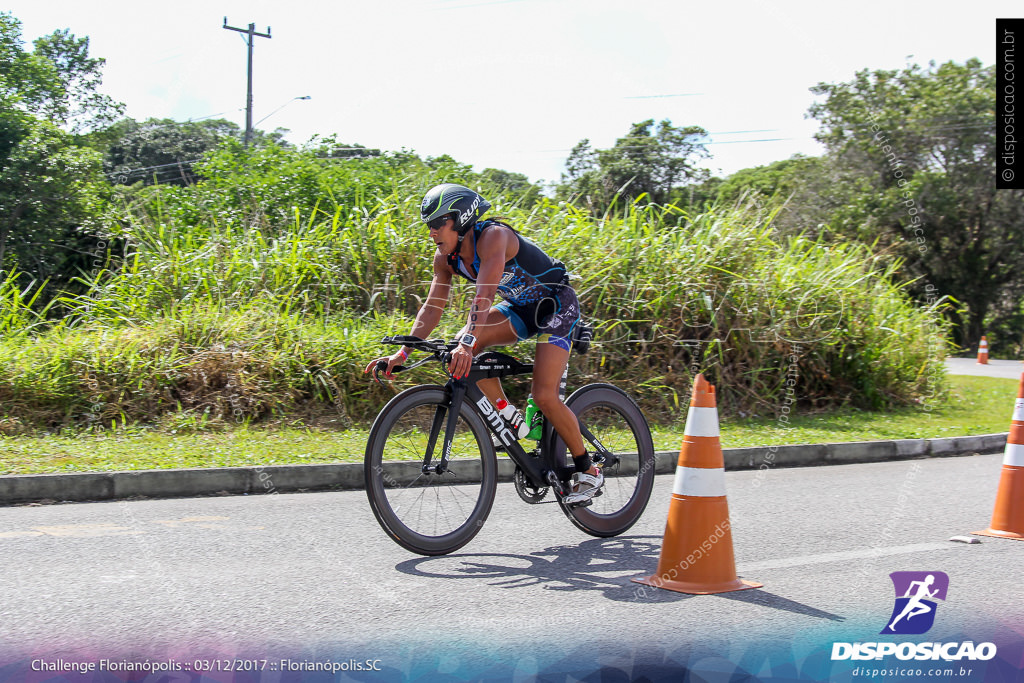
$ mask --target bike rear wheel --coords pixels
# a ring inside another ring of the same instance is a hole
[[[477,534],[490,511],[495,497],[497,464],[488,431],[478,414],[466,402],[461,406],[447,470],[444,474],[423,471],[428,444],[434,439],[432,454],[428,464],[432,467],[440,463],[449,411],[449,397],[443,388],[436,386],[418,386],[402,392],[386,405],[371,428],[364,459],[365,488],[373,514],[387,534],[402,547],[421,555],[442,555],[460,549]]]
[[[576,527],[593,536],[608,537],[623,533],[637,522],[645,509],[652,491],[655,473],[655,459],[653,442],[649,426],[639,407],[625,392],[610,384],[591,384],[580,388],[566,400],[566,404],[578,417],[594,437],[590,442],[584,433],[585,444],[592,455],[597,449],[598,443],[613,454],[618,462],[606,464],[602,469],[605,479],[603,493],[593,499],[589,507],[569,507],[559,502],[563,511]],[[563,441],[556,437],[554,448],[556,459],[563,462],[567,452]]]

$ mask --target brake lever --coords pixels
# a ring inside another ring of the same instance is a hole
[[[374,380],[383,387],[384,383],[380,378],[380,373],[386,371],[387,367],[387,360],[380,360],[375,366],[372,372]],[[401,365],[395,366],[393,370],[392,375],[422,364],[424,362],[423,361],[408,367]]]
[[[382,386],[384,385],[384,382],[380,379],[379,375],[381,371],[385,371],[387,367],[387,361],[381,360],[376,363],[372,372],[372,375],[375,382]]]

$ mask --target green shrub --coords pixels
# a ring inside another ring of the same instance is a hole
[[[23,293],[0,285],[0,312],[9,330],[0,346],[0,418],[53,426],[158,421],[168,415],[203,416],[200,422],[262,419],[302,411],[332,410],[347,422],[371,419],[388,394],[361,374],[385,334],[407,333],[429,282],[433,246],[418,219],[419,199],[428,186],[446,180],[479,181],[498,214],[570,267],[585,313],[599,328],[590,355],[573,360],[574,385],[596,378],[629,386],[654,419],[672,420],[684,411],[693,375],[703,371],[716,386],[723,411],[738,415],[779,415],[798,406],[813,409],[845,404],[870,409],[935,401],[944,394],[944,324],[937,307],[919,308],[892,281],[896,265],[881,260],[860,244],[831,244],[776,232],[771,212],[750,205],[718,206],[698,214],[636,200],[596,217],[576,207],[527,194],[502,195],[463,167],[444,161],[431,166],[415,157],[327,160],[302,152],[267,149],[247,160],[238,149],[225,148],[203,169],[208,180],[187,188],[150,187],[126,189],[108,227],[122,250],[106,267],[77,283],[86,293],[59,299],[65,318],[48,330],[31,330]],[[450,335],[463,325],[472,286],[460,281],[437,336]],[[513,352],[530,355],[529,343]]]

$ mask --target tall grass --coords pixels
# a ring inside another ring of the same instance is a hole
[[[38,427],[110,427],[133,423],[152,423],[189,416],[211,425],[265,418],[330,415],[334,423],[345,427],[366,417],[365,403],[379,404],[388,394],[355,371],[374,344],[394,327],[394,321],[341,315],[319,320],[299,315],[273,314],[258,305],[238,310],[196,310],[138,325],[101,325],[57,326],[28,344],[0,344],[0,398],[9,431]]]
[[[34,329],[45,324],[48,306],[38,310],[35,306],[37,300],[43,290],[43,286],[39,286],[33,281],[27,286],[23,286],[21,276],[16,270],[0,271],[0,338],[20,337],[29,333]]]
[[[388,393],[367,382],[361,370],[380,350],[380,335],[407,332],[428,284],[433,246],[418,220],[418,201],[426,187],[449,176],[402,170],[339,200],[328,192],[285,213],[242,201],[224,178],[192,188],[149,188],[129,193],[111,221],[111,234],[123,248],[118,259],[79,282],[87,293],[58,300],[65,317],[47,330],[34,329],[25,294],[0,283],[0,322],[7,325],[0,353],[0,424],[63,426],[155,422],[185,413],[223,422],[326,411],[346,422],[370,419]],[[718,386],[720,405],[730,414],[773,415],[790,409],[795,398],[805,409],[847,404],[867,408],[916,404],[943,394],[944,324],[938,310],[917,308],[890,277],[897,266],[876,258],[867,247],[777,235],[772,213],[753,206],[721,206],[696,215],[639,200],[598,217],[572,205],[543,200],[527,207],[493,193],[493,211],[569,266],[585,312],[599,328],[591,354],[574,360],[575,383],[597,378],[628,384],[654,418],[670,420],[682,414],[693,374],[705,371]],[[459,286],[438,334],[451,334],[464,323],[469,286]]]
[[[846,403],[871,409],[918,402],[943,394],[944,323],[937,310],[916,308],[891,277],[899,264],[883,261],[860,243],[830,244],[800,236],[780,238],[772,226],[773,212],[747,206],[720,207],[692,216],[676,208],[635,203],[596,222],[570,206],[540,222],[538,239],[584,271],[579,289],[585,305],[599,322],[598,352],[584,364],[588,371],[662,387],[662,405],[667,411],[685,401],[690,378],[697,370],[710,374],[719,385],[719,399],[730,411],[751,414],[778,414],[782,409],[790,376],[798,381],[801,404],[815,408]]]

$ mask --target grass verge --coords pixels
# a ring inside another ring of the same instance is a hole
[[[325,463],[336,462],[361,462],[367,434],[365,429],[330,430],[297,427],[251,428],[244,426],[224,431],[181,433],[136,429],[123,429],[96,434],[0,437],[0,471],[1,475],[155,469]],[[935,410],[906,409],[884,412],[846,410],[794,417],[787,426],[773,419],[723,420],[721,441],[724,447],[734,447],[957,436],[1007,431],[1018,386],[1017,380],[979,377],[950,376],[952,390],[946,403]],[[682,440],[682,424],[654,427],[657,450],[677,450]]]

